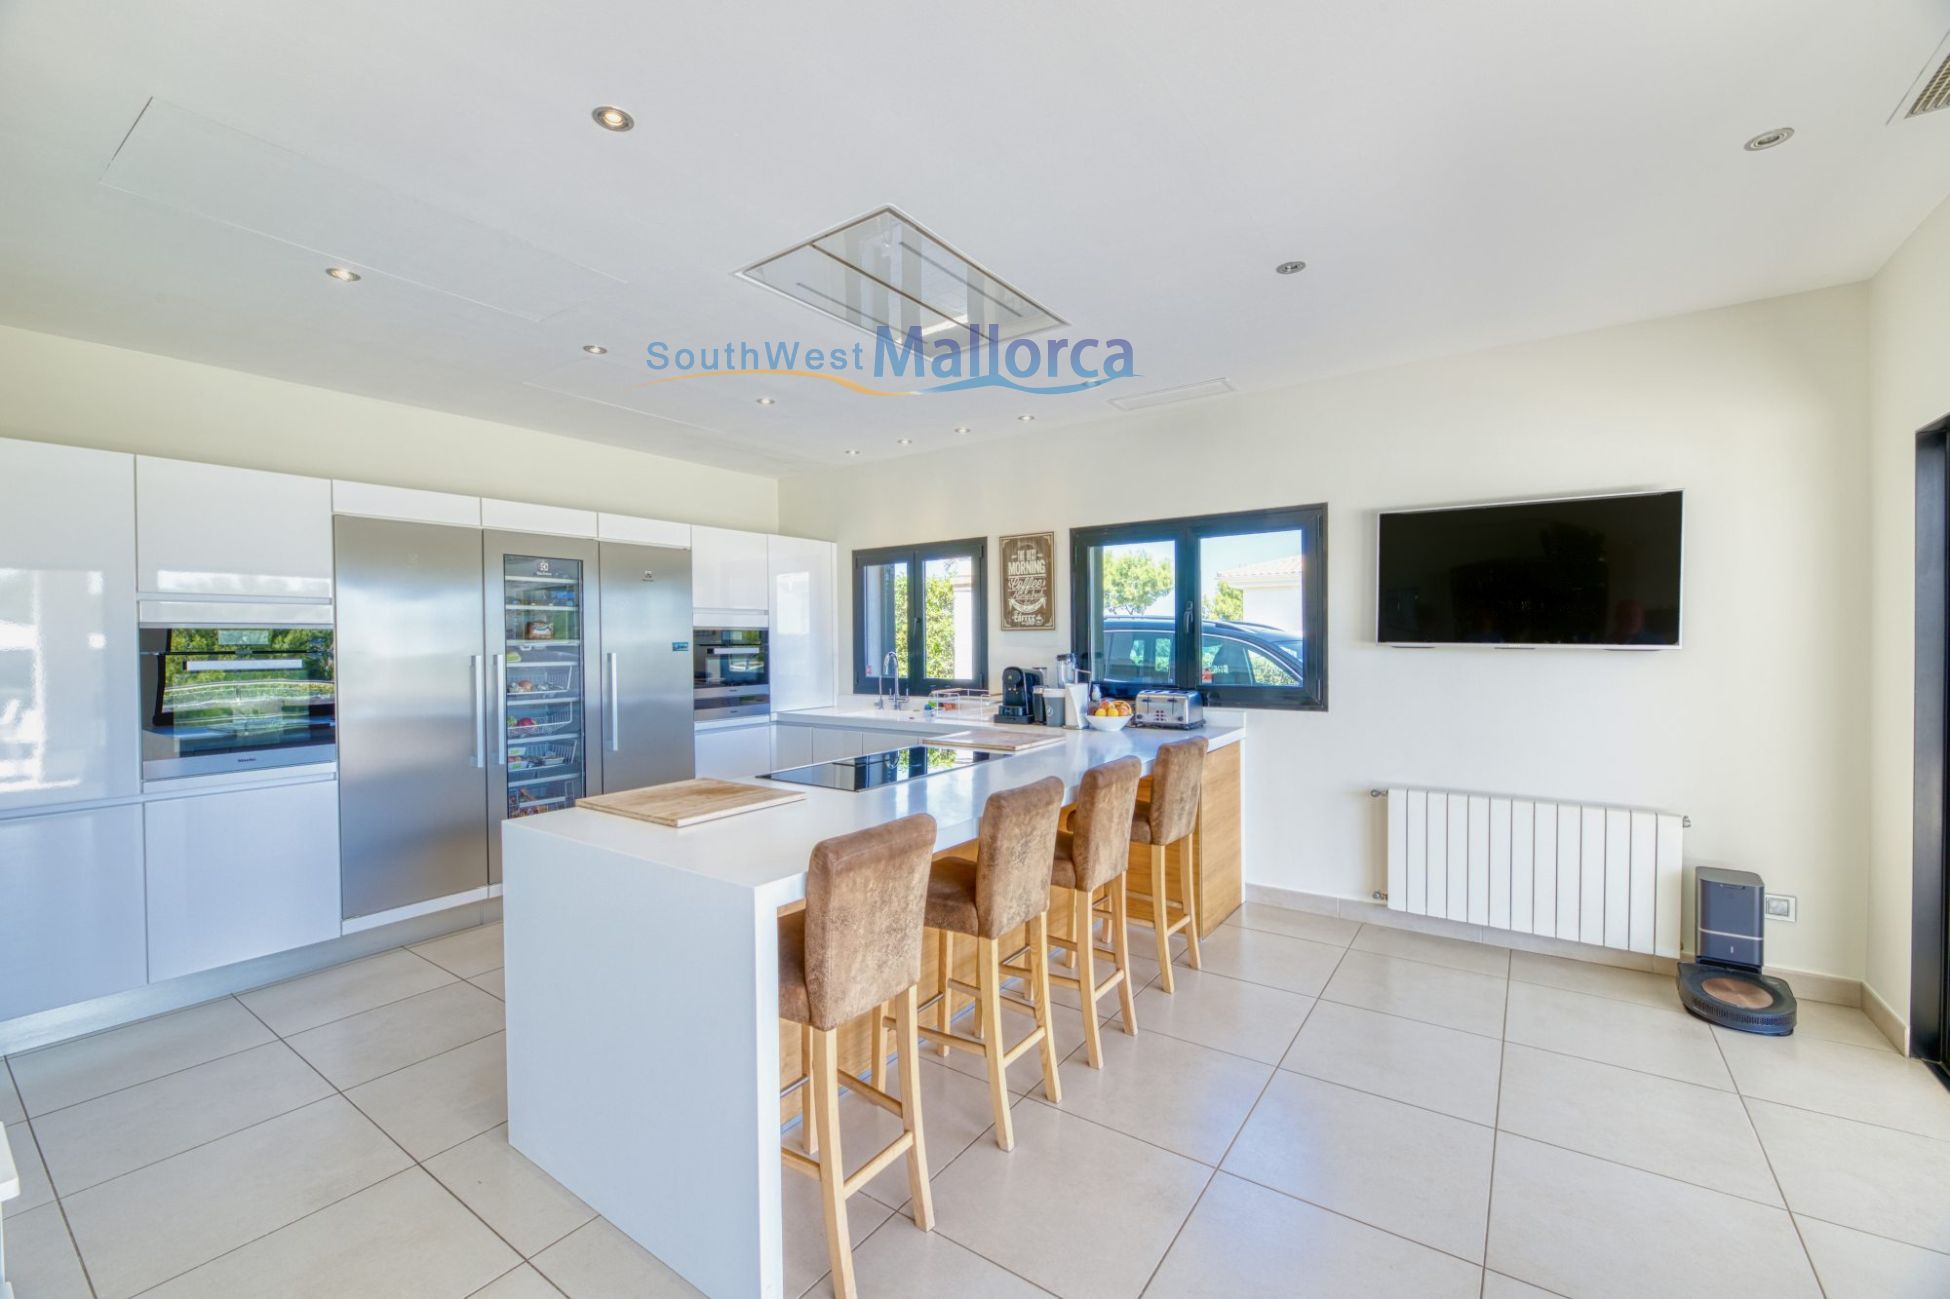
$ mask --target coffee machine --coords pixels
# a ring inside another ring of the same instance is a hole
[[[1003,699],[993,720],[998,723],[1025,724],[1043,724],[1045,717],[1044,701],[1039,692],[1044,683],[1044,674],[1040,669],[1009,666],[1002,673]]]

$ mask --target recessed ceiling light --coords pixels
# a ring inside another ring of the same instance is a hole
[[[634,127],[634,118],[626,110],[610,105],[603,105],[592,110],[592,118],[599,125],[608,130],[615,132],[626,132]]]
[[[959,435],[966,435],[972,431],[969,426],[956,426],[953,431]]]
[[[1783,127],[1761,133],[1748,140],[1743,147],[1747,151],[1761,151],[1773,148],[1792,138],[1796,131],[1790,127]]]
[[[847,449],[842,453],[846,456],[851,457],[856,457],[861,453],[856,449]]]
[[[606,354],[609,349],[605,346],[597,344],[586,344],[581,348],[587,353],[593,355],[601,355]]]
[[[776,400],[768,396],[762,396],[756,399],[756,404],[763,406],[770,406],[776,404]]]
[[[897,440],[897,445],[906,446],[912,445],[912,438],[901,438]]]
[[[1032,422],[1036,417],[1032,414],[1024,414],[1017,417],[1020,422]]]
[[[344,267],[334,266],[326,268],[325,274],[344,283],[357,282],[362,278],[360,274]]]
[[[1283,275],[1291,275],[1306,269],[1307,262],[1299,260],[1291,260],[1278,264],[1275,269],[1277,273]]]

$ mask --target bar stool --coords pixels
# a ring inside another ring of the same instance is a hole
[[[1069,830],[1058,833],[1051,886],[1072,893],[1072,938],[1052,937],[1049,944],[1067,952],[1074,975],[1051,969],[1048,980],[1079,991],[1089,1067],[1102,1069],[1101,1038],[1095,1003],[1115,989],[1119,994],[1123,1032],[1136,1035],[1134,995],[1129,969],[1126,882],[1129,840],[1143,764],[1135,757],[1128,756],[1088,769],[1081,782]],[[1099,889],[1107,889],[1110,947],[1103,953],[1111,956],[1112,972],[1100,985],[1095,978],[1097,949],[1094,931],[1094,899]],[[1031,973],[1025,966],[1005,962],[1004,970],[1018,975]]]
[[[922,930],[936,826],[931,816],[920,814],[820,842],[811,852],[805,909],[778,919],[780,1017],[801,1025],[801,1044],[811,1048],[802,1076],[781,1092],[781,1101],[797,1090],[808,1129],[805,1152],[781,1145],[783,1165],[814,1177],[820,1182],[834,1291],[838,1299],[852,1299],[856,1292],[845,1201],[895,1160],[906,1155],[914,1222],[922,1231],[932,1230],[933,1216],[922,1125],[916,989],[922,970]],[[884,1002],[895,1002],[902,1093],[899,1099],[839,1067],[839,1029],[846,1023],[870,1013],[878,1024]],[[901,1121],[903,1133],[849,1176],[842,1161],[838,1100],[842,1079],[855,1096],[888,1110]]]
[[[940,1028],[922,1026],[918,1032],[930,1043],[985,1056],[998,1146],[1011,1151],[1014,1143],[1006,1076],[1007,1066],[1040,1045],[1045,1095],[1053,1103],[1061,1102],[1048,995],[1048,906],[1055,847],[1064,789],[1062,781],[1051,776],[1033,784],[991,794],[982,812],[976,859],[947,856],[935,861],[927,890],[926,926],[937,931],[942,989],[923,1009],[940,1003]],[[1029,928],[1031,998],[1027,1000],[1002,993],[999,941],[1023,924]],[[976,982],[972,985],[953,977],[953,934],[970,935],[976,940]],[[958,990],[975,998],[978,1036],[966,1036],[952,1030],[952,994]],[[1011,1049],[1003,1046],[1002,1007],[1032,1014],[1036,1027]]]
[[[1154,760],[1150,797],[1137,802],[1129,836],[1130,841],[1150,846],[1152,919],[1137,921],[1154,929],[1161,974],[1159,987],[1167,994],[1175,992],[1169,938],[1181,929],[1186,933],[1190,968],[1202,969],[1199,944],[1198,901],[1198,843],[1196,834],[1203,766],[1208,743],[1197,737],[1161,745]],[[1171,919],[1171,903],[1167,888],[1167,851],[1178,845],[1182,899],[1177,920]]]

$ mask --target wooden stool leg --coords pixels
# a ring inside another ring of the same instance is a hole
[[[870,1016],[869,1035],[870,1069],[862,1078],[883,1091],[891,1090],[887,1087],[887,1047],[885,1031],[888,1006],[884,1002],[874,1008]]]
[[[1121,872],[1109,884],[1114,932],[1111,944],[1116,968],[1123,972],[1124,977],[1119,986],[1121,1015],[1124,1033],[1136,1036],[1135,996],[1129,958],[1128,905],[1125,875]]]
[[[922,1231],[932,1231],[934,1220],[922,1118],[922,1079],[916,1028],[917,991],[910,987],[896,1002],[898,1053],[903,1127],[914,1139],[907,1156],[913,1219]]]
[[[1048,915],[1046,911],[1037,915],[1030,926],[1036,947],[1031,969],[1035,985],[1034,992],[1036,1023],[1042,1028],[1041,1054],[1046,1098],[1053,1104],[1061,1103],[1061,1088],[1055,1044],[1053,1015],[1049,981],[1049,942]],[[1086,1015],[1089,1015],[1089,1000],[1086,995]]]
[[[978,1013],[986,1007],[989,1029],[984,1035],[985,1054],[995,1125],[995,1142],[1004,1151],[1012,1151],[1014,1142],[1004,1057],[1005,1047],[1001,1030],[1002,1018],[999,994],[1001,978],[998,944],[994,939],[977,938],[977,984],[980,990],[977,1000]]]
[[[838,1035],[836,1030],[817,1031],[813,1038],[812,1088],[819,1142],[824,1152],[820,1160],[820,1186],[835,1299],[857,1299],[844,1190],[844,1175],[840,1144],[838,1097]]]
[[[1198,835],[1195,827],[1193,833],[1187,836],[1181,849],[1181,884],[1184,894],[1184,906],[1187,923],[1188,966],[1195,971],[1202,968],[1200,946]]]
[[[808,1025],[800,1025],[800,1072],[806,1076],[807,1082],[799,1088],[798,1097],[801,1126],[800,1137],[803,1149],[809,1154],[817,1154],[819,1147],[811,1080],[813,1071],[813,1031]]]
[[[953,973],[954,946],[951,933],[946,930],[937,930],[937,959],[941,997],[937,1007],[938,1029],[944,1032],[951,1031],[953,1026],[953,1003],[954,993],[950,984]],[[943,1043],[935,1047],[938,1056],[945,1058],[952,1049]]]
[[[1083,1025],[1089,1065],[1094,1069],[1103,1068],[1100,1031],[1095,996],[1096,987],[1094,926],[1087,921],[1091,908],[1090,894],[1076,890],[1071,895],[1079,908],[1074,926],[1079,990],[1083,1011]]]
[[[1169,922],[1165,846],[1154,844],[1150,846],[1151,864],[1151,899],[1152,921],[1161,971],[1159,985],[1166,994],[1175,992],[1168,929]]]

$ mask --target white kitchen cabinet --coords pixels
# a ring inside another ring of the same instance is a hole
[[[698,611],[766,612],[769,608],[769,578],[768,537],[764,534],[698,525],[692,528],[693,606]],[[698,625],[712,625],[707,620]]]
[[[327,598],[333,593],[332,486],[330,480],[141,456],[136,458],[136,506],[138,581],[141,591],[155,594]]]
[[[148,976],[158,981],[331,939],[341,935],[337,782],[323,781],[158,800],[143,808],[147,871]]]
[[[692,526],[688,524],[605,513],[599,513],[598,518],[598,538],[604,540],[687,549],[692,545]]]
[[[135,458],[127,454],[0,439],[0,484],[6,485],[6,505],[0,509],[0,812],[133,795],[139,788],[139,710],[135,592]]]
[[[858,755],[860,751],[858,733],[838,728],[812,727],[811,761],[817,762]]]
[[[697,730],[695,737],[696,776],[726,779],[748,779],[773,770],[771,731],[771,723],[762,722],[749,726]]]
[[[134,804],[0,820],[0,1021],[140,987],[146,981],[142,809]]]
[[[575,537],[594,538],[598,535],[598,514],[594,511],[487,498],[481,500],[481,522],[486,528]]]
[[[777,724],[771,727],[772,763],[771,770],[781,770],[791,767],[807,765],[813,762],[813,742],[814,728],[793,725]]]
[[[836,651],[835,575],[836,547],[832,542],[781,536],[767,537],[769,580],[769,668],[772,706],[775,711],[832,706],[835,699]]]
[[[340,480],[332,482],[333,509],[336,514],[343,514],[470,527],[481,527],[481,502],[479,498],[443,492]]]

